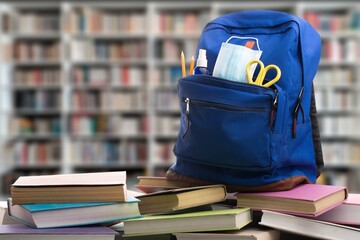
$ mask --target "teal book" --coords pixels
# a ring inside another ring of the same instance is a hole
[[[129,195],[127,202],[99,202],[77,203],[62,203],[40,204],[34,204],[12,205],[12,199],[8,199],[8,211],[10,216],[23,223],[32,227],[39,228],[51,228],[73,226],[88,225],[93,224],[122,221],[128,219],[141,217],[138,206],[139,200]]]
[[[214,210],[179,214],[146,216],[142,218],[128,220],[124,221],[124,237],[133,236],[138,236],[153,235],[183,232],[203,232],[241,229],[252,221],[252,213],[250,208],[239,208],[235,209]]]

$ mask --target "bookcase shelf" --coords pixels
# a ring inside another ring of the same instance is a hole
[[[360,114],[360,62],[360,26],[359,21],[360,4],[353,2],[330,3],[324,4],[319,1],[290,2],[196,1],[185,4],[181,1],[161,2],[150,1],[116,1],[94,2],[70,1],[48,2],[14,2],[0,3],[0,17],[4,58],[0,60],[2,64],[0,84],[5,86],[0,93],[0,97],[9,95],[10,110],[4,111],[0,118],[5,134],[0,139],[0,144],[8,151],[0,151],[1,163],[8,168],[0,172],[3,182],[1,191],[6,194],[5,186],[20,175],[31,174],[118,170],[124,169],[137,174],[163,174],[174,161],[172,149],[177,137],[180,113],[176,85],[181,73],[179,52],[184,51],[187,61],[195,54],[198,39],[205,24],[217,16],[232,12],[254,9],[271,9],[291,13],[305,18],[317,28],[323,41],[323,54],[314,84],[326,165],[325,172],[331,179],[338,168],[360,169],[360,131],[357,127]],[[54,94],[58,96],[53,107],[44,107],[47,98]],[[42,162],[33,161],[40,153]],[[23,106],[23,102],[35,102],[30,106]],[[360,188],[354,188],[350,191],[360,192]],[[35,54],[28,49],[36,49]]]
[[[350,191],[359,192],[360,190],[357,185],[351,183],[351,179],[358,174],[360,154],[359,139],[360,133],[358,128],[359,112],[359,62],[360,56],[358,52],[358,48],[360,40],[359,33],[359,25],[353,25],[355,13],[359,11],[359,5],[346,2],[343,4],[337,3],[327,4],[325,7],[318,3],[301,4],[300,8],[303,15],[319,32],[323,40],[323,52],[319,70],[315,82],[315,93],[319,115],[319,122],[321,130],[321,137],[325,163],[326,163],[325,172],[329,182],[333,184],[344,184],[348,186]]]
[[[15,169],[17,170],[21,170],[25,171],[30,170],[30,171],[35,170],[60,170],[61,166],[58,164],[33,164],[35,165],[30,164],[28,165],[16,165]]]
[[[36,61],[32,60],[28,61],[23,60],[21,61],[14,61],[11,63],[15,66],[20,67],[48,67],[57,66],[61,66],[62,63],[60,61],[54,60],[48,60]]]
[[[60,136],[59,135],[47,134],[18,134],[20,135],[15,135],[9,136],[8,140],[9,142],[24,141],[56,141],[60,140]]]
[[[74,139],[81,140],[90,140],[97,141],[102,140],[100,141],[109,140],[145,140],[147,139],[147,135],[143,134],[136,134],[130,135],[123,134],[119,135],[109,134],[91,134],[93,135],[87,134],[71,134],[70,137]]]

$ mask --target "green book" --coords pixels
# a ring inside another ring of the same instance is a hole
[[[235,209],[218,210],[195,212],[189,213],[168,215],[146,216],[144,218],[128,220],[124,221],[124,236],[131,236],[152,235],[181,232],[195,232],[210,231],[233,230],[240,229],[252,221],[252,213],[250,208],[239,208]]]

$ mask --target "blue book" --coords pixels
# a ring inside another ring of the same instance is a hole
[[[8,199],[8,211],[10,216],[32,227],[39,228],[51,228],[73,226],[87,225],[110,222],[117,222],[129,219],[142,217],[139,211],[138,204],[139,200],[129,195],[127,202],[100,202],[78,203],[60,203],[38,204],[34,204],[12,205],[12,199]]]

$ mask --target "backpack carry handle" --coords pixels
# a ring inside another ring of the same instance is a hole
[[[257,38],[253,37],[244,37],[236,36],[233,36],[229,37],[226,41],[227,44],[231,39],[237,38],[235,39],[250,39],[255,41],[258,49],[259,50],[261,51],[259,44],[259,42]]]

